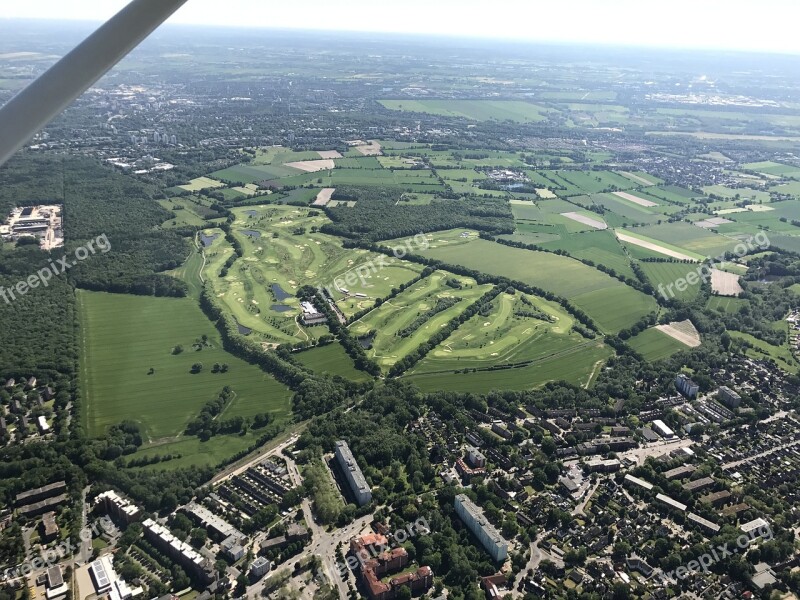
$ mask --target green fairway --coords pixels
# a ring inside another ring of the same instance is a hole
[[[387,296],[393,288],[416,277],[422,270],[421,266],[364,250],[343,248],[341,239],[318,232],[320,227],[330,222],[325,214],[315,209],[293,206],[261,205],[234,209],[233,232],[245,252],[221,278],[225,261],[234,253],[230,243],[221,235],[206,248],[207,264],[204,274],[219,301],[235,318],[240,325],[250,330],[257,339],[269,343],[297,342],[317,337],[328,331],[323,327],[302,328],[296,321],[301,312],[296,293],[303,284],[327,289],[344,314],[349,316],[363,309],[372,307],[377,299]]]
[[[219,334],[192,299],[157,298],[79,291],[78,296],[81,327],[81,386],[83,393],[83,421],[90,436],[100,436],[107,427],[123,420],[132,420],[140,423],[146,436],[152,440],[176,437],[207,402],[214,399],[225,385],[232,387],[237,396],[226,411],[226,417],[271,412],[277,419],[285,419],[289,413],[290,391],[256,366],[250,365],[223,350]],[[211,373],[214,363],[230,365],[227,373]],[[203,370],[196,374],[189,373],[194,363],[203,363]],[[173,353],[178,345],[184,350],[178,354]],[[207,335],[207,346],[202,343],[202,335]]]
[[[584,311],[606,332],[616,332],[631,325],[644,315],[656,309],[656,302],[650,297],[597,270],[574,259],[550,253],[516,249],[474,237],[460,238],[462,229],[430,235],[430,247],[420,254],[451,264],[459,264],[481,272],[502,276],[544,289],[567,299],[574,305]]]
[[[548,112],[554,111],[538,105],[521,101],[483,100],[381,100],[380,102],[385,108],[396,111],[424,113],[438,116],[461,117],[472,120],[485,121],[490,120],[524,122],[536,122],[546,120]]]
[[[654,328],[649,328],[626,342],[648,361],[654,361],[666,358],[682,350],[688,350],[687,346],[659,330]]]
[[[487,393],[492,390],[524,390],[536,388],[548,382],[563,380],[573,384],[587,387],[594,381],[604,362],[614,354],[613,350],[598,341],[582,345],[574,346],[571,350],[538,360],[524,367],[462,373],[452,372],[411,375],[407,378],[425,392],[444,390],[458,392]]]
[[[334,343],[300,352],[294,353],[292,356],[296,361],[317,372],[341,376],[352,381],[362,382],[371,379],[368,374],[355,368],[351,359],[339,343]]]
[[[503,293],[493,300],[491,313],[486,316],[479,313],[463,324],[443,342],[433,350],[411,371],[412,375],[472,368],[484,369],[498,365],[513,364],[543,360],[558,354],[571,354],[576,346],[584,345],[587,341],[571,329],[576,320],[558,304],[520,293],[512,294]]]
[[[374,333],[372,347],[366,353],[373,358],[386,370],[428,340],[442,327],[461,313],[491,288],[491,285],[478,285],[471,278],[457,277],[443,271],[437,271],[374,310],[350,326],[351,333],[359,337]],[[449,306],[425,319],[420,318],[433,309],[443,301],[450,301]],[[447,285],[447,281],[456,279],[460,282],[460,289]]]

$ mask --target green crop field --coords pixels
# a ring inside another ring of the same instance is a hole
[[[753,163],[742,165],[742,168],[764,174],[782,177],[796,178],[800,178],[800,168],[794,166],[768,161],[765,162]]]
[[[524,122],[536,122],[546,120],[548,112],[554,111],[538,105],[522,101],[468,100],[381,100],[380,102],[386,109],[405,112],[413,112],[450,117],[462,117],[472,120],[485,121],[490,120]]]
[[[737,313],[742,306],[746,306],[747,302],[746,300],[734,297],[710,296],[706,305],[711,310],[721,310],[727,313]]]
[[[630,260],[627,256],[622,246],[610,230],[599,230],[565,236],[557,241],[543,241],[538,244],[548,250],[565,250],[575,257],[584,260],[591,260],[596,264],[600,264],[612,269],[616,272],[635,279],[635,275],[630,265]],[[598,218],[594,214],[592,218]]]
[[[573,384],[588,387],[594,380],[605,362],[614,354],[613,350],[598,341],[590,344],[573,346],[571,350],[549,357],[543,358],[523,367],[463,373],[448,372],[444,373],[415,374],[407,378],[425,392],[443,390],[457,392],[486,393],[498,389],[521,390],[534,389],[548,382],[563,380]]]
[[[664,293],[666,293],[669,298],[673,292],[679,300],[687,301],[691,300],[697,296],[701,289],[701,282],[688,286],[683,292],[677,289],[674,284],[680,279],[685,279],[688,273],[692,272],[696,272],[698,268],[698,264],[676,263],[648,262],[642,262],[640,265],[648,279],[655,289],[657,294],[660,294],[659,286],[663,286]],[[671,285],[671,289],[666,289]]]
[[[458,277],[443,271],[436,271],[428,277],[412,286],[391,300],[386,302],[359,320],[350,325],[351,334],[361,337],[372,333],[376,334],[371,347],[367,352],[368,356],[374,358],[382,368],[387,369],[432,337],[438,330],[460,314],[492,287],[491,285],[478,285],[470,278]],[[457,299],[458,301],[444,310],[433,315],[411,331],[403,335],[403,330],[410,328],[420,315],[434,308],[440,299]],[[462,289],[447,286],[446,281],[454,278],[461,282]]]
[[[191,192],[222,187],[224,187],[223,183],[207,177],[199,177],[192,180],[187,185],[177,186],[182,189]]]
[[[271,412],[279,419],[286,419],[290,408],[290,391],[256,366],[250,365],[223,350],[219,334],[192,299],[157,298],[79,291],[78,298],[82,330],[80,380],[85,404],[83,417],[88,433],[93,436],[102,435],[106,428],[123,420],[132,420],[140,423],[146,436],[152,440],[177,436],[206,403],[214,398],[225,385],[232,387],[237,396],[225,414],[231,416]],[[228,373],[211,373],[214,363],[229,364]],[[201,363],[205,366],[199,374],[190,373],[193,363]],[[179,354],[172,354],[177,345],[184,348]],[[207,335],[208,345],[202,345],[202,335]]]
[[[410,373],[415,374],[450,371],[468,368],[484,369],[493,366],[543,360],[558,354],[569,354],[578,346],[585,344],[587,340],[571,330],[575,319],[557,303],[519,293],[512,295],[505,293],[494,299],[490,315],[476,315],[462,325],[443,342],[429,353]]]
[[[649,328],[626,342],[648,361],[654,361],[663,359],[683,350],[688,350],[687,346],[659,330],[654,328]]]
[[[430,235],[430,247],[420,254],[451,264],[459,264],[484,273],[502,276],[544,289],[569,300],[572,304],[584,311],[606,332],[616,332],[631,325],[644,315],[656,309],[656,303],[654,299],[601,272],[574,259],[545,252],[537,252],[512,248],[488,241],[474,238],[460,238],[462,229]]]
[[[667,247],[671,247],[682,251],[690,256],[695,255],[715,257],[733,249],[739,241],[735,239],[713,233],[700,227],[683,222],[674,222],[637,228],[633,231],[624,232],[637,237],[643,236],[663,243]]]
[[[347,379],[359,382],[371,379],[368,374],[355,368],[351,359],[339,343],[333,343],[297,353],[292,355],[295,360],[316,372],[342,376]]]

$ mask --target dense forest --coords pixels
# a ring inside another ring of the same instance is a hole
[[[5,298],[0,298],[0,360],[0,376],[10,377],[39,376],[47,372],[73,373],[77,359],[75,301],[72,287],[66,277],[53,277],[47,287],[39,286],[22,295],[13,290],[14,286],[48,264],[48,255],[34,247],[25,247],[10,251],[0,251],[0,284],[5,292]]]
[[[514,233],[513,215],[507,202],[502,199],[483,198],[455,199],[434,199],[429,205],[413,206],[397,203],[401,192],[394,188],[363,188],[351,186],[337,188],[334,199],[358,201],[354,207],[340,206],[325,209],[333,223],[322,226],[321,230],[326,233],[371,241],[386,240],[428,232],[463,227],[496,233]]]

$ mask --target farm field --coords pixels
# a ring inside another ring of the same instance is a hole
[[[654,262],[641,262],[640,265],[647,278],[656,290],[656,294],[666,294],[668,298],[674,297],[684,301],[690,301],[698,295],[702,286],[700,282],[693,285],[688,285],[682,292],[674,284],[680,279],[685,279],[690,272],[697,272],[698,264]]]
[[[705,258],[701,255],[690,252],[683,248],[668,244],[656,239],[647,237],[640,233],[629,230],[618,230],[614,233],[620,241],[628,245],[628,247],[640,247],[652,252],[658,256],[674,258],[680,260],[684,260],[700,262]]]
[[[548,250],[565,250],[575,257],[584,260],[591,260],[596,264],[600,264],[628,277],[634,278],[635,276],[630,264],[630,260],[625,253],[623,248],[611,231],[596,231],[567,235],[556,241],[543,240],[539,245]]]
[[[502,293],[493,301],[491,312],[487,315],[478,314],[463,324],[443,342],[435,348],[411,371],[410,375],[470,368],[483,369],[497,365],[512,364],[541,360],[554,355],[573,351],[575,347],[586,343],[585,339],[571,330],[576,320],[558,304],[518,292],[514,294]]]
[[[443,390],[460,392],[487,393],[495,389],[525,390],[537,388],[548,382],[562,380],[584,387],[589,387],[596,377],[604,363],[614,354],[613,350],[599,342],[591,344],[574,346],[572,350],[550,357],[544,358],[524,367],[462,373],[449,372],[410,375],[406,378],[416,385],[424,392]]]
[[[685,345],[659,330],[654,328],[649,328],[636,336],[627,340],[628,344],[648,361],[656,361],[670,356],[680,351],[689,349]]]
[[[82,291],[77,293],[82,330],[80,376],[85,405],[83,420],[90,436],[99,436],[110,426],[125,420],[138,421],[149,441],[178,436],[190,420],[226,385],[232,387],[237,396],[225,413],[226,417],[270,412],[279,420],[288,418],[291,392],[262,370],[239,359],[223,350],[219,334],[192,299],[156,298]],[[227,373],[211,373],[214,363],[230,365]],[[193,363],[201,363],[205,366],[199,374],[190,373]],[[176,346],[182,346],[182,352],[173,355]]]
[[[480,121],[495,120],[502,121],[509,120],[517,122],[535,122],[547,120],[547,113],[553,110],[534,104],[521,101],[486,100],[407,100],[379,100],[386,109],[404,112],[415,112],[448,117],[460,117]]]
[[[739,241],[716,234],[699,227],[683,222],[674,222],[637,228],[636,234],[657,240],[671,246],[699,255],[715,257],[733,249]]]
[[[223,183],[207,177],[199,177],[192,180],[187,184],[178,187],[184,190],[192,192],[215,188],[224,187]]]
[[[478,285],[473,279],[455,276],[443,271],[438,270],[350,325],[350,331],[354,336],[363,337],[374,334],[372,345],[366,354],[375,359],[385,371],[434,335],[438,330],[464,311],[474,302],[491,289],[492,285]],[[438,311],[422,322],[418,321],[426,312],[436,310],[438,305]],[[461,289],[449,286],[446,281],[455,279],[460,282]]]
[[[714,310],[721,310],[726,313],[737,313],[741,307],[747,304],[745,300],[733,297],[711,296],[706,304],[707,308]]]
[[[800,178],[800,168],[793,166],[770,161],[763,161],[765,162],[750,163],[742,165],[742,168],[751,171],[773,176],[793,178]]]
[[[372,378],[366,373],[355,368],[353,362],[339,342],[325,345],[292,354],[293,359],[316,372],[340,376],[355,382],[367,381]]]
[[[654,299],[593,268],[574,259],[549,253],[518,249],[475,238],[460,238],[461,229],[429,235],[430,248],[421,252],[424,256],[442,261],[447,264],[458,264],[482,272],[505,277],[538,287],[568,299],[575,306],[584,311],[606,332],[615,332],[631,325],[643,316],[656,308]]]

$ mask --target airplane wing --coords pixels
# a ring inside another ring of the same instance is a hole
[[[37,133],[139,44],[188,0],[134,0],[52,67],[15,96],[0,109],[0,166]]]

